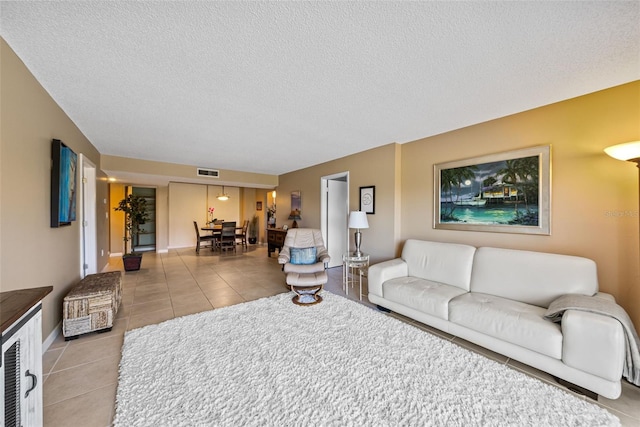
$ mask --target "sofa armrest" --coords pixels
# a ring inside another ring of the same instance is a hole
[[[567,310],[562,317],[561,326],[563,337],[562,361],[567,365],[612,381],[619,381],[622,375],[625,353],[625,338],[623,328],[620,322],[611,317],[590,312],[574,310]]]
[[[368,272],[368,285],[369,293],[374,294],[383,298],[382,285],[385,281],[395,278],[408,276],[408,266],[406,262],[400,258],[390,260],[375,264],[369,267]]]
[[[612,295],[607,293],[601,292],[597,292],[594,296],[594,297],[604,299],[613,302],[615,302],[615,297]]]
[[[278,263],[281,264],[285,264],[289,263],[290,259],[290,249],[288,246],[284,246],[279,250],[278,255]]]
[[[331,259],[327,249],[323,246],[319,246],[321,247],[317,247],[317,255],[318,261],[322,262],[325,266],[326,269],[329,263]]]

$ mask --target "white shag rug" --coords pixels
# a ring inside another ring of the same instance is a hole
[[[323,292],[324,301],[319,304],[303,307],[292,304],[290,293],[183,317],[127,332],[123,346],[114,426],[546,426],[619,426],[619,420],[599,406],[390,317],[334,294]]]

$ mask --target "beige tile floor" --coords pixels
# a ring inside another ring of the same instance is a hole
[[[114,415],[120,353],[126,331],[177,317],[266,297],[288,291],[284,284],[284,277],[275,255],[267,257],[266,247],[250,246],[248,251],[220,255],[205,249],[198,256],[193,249],[171,251],[167,254],[145,253],[141,271],[124,273],[123,299],[113,330],[104,334],[92,333],[67,343],[60,335],[43,355],[44,385],[44,425],[55,427],[97,426],[102,427],[110,426]],[[640,426],[640,389],[625,382],[622,397],[613,401],[601,397],[597,403],[620,418],[624,426]],[[549,375],[394,313],[390,313],[394,316],[429,333],[433,333],[479,353],[548,382],[557,385]],[[329,269],[328,291],[343,295],[341,268]],[[120,258],[113,258],[106,270],[123,269]],[[349,292],[349,298],[358,301],[357,289]],[[364,297],[362,303],[371,306]]]

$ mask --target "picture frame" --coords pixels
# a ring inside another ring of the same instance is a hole
[[[57,139],[53,139],[51,145],[52,166],[51,171],[51,180],[50,227],[55,228],[71,225],[72,222],[76,220],[77,178],[77,154],[61,141]]]
[[[360,197],[359,210],[367,213],[368,214],[375,214],[375,186],[365,186],[363,187],[359,187]]]
[[[547,145],[509,151],[434,165],[434,221],[433,228],[451,230],[551,235],[551,146]]]
[[[257,201],[256,204],[256,210],[258,211],[262,211],[262,207],[263,205],[262,201]]]

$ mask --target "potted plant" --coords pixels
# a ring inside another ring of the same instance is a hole
[[[135,271],[140,269],[142,257],[142,253],[136,253],[135,248],[139,242],[140,226],[146,222],[149,218],[146,201],[144,197],[131,194],[120,201],[118,206],[113,209],[116,211],[121,211],[125,213],[125,233],[123,239],[125,243],[125,252],[127,249],[127,243],[130,242],[131,251],[123,254],[123,262],[125,271]]]
[[[249,234],[248,242],[251,244],[256,244],[257,240],[258,224],[259,217],[255,214],[254,214],[250,221],[249,226],[248,232]]]

